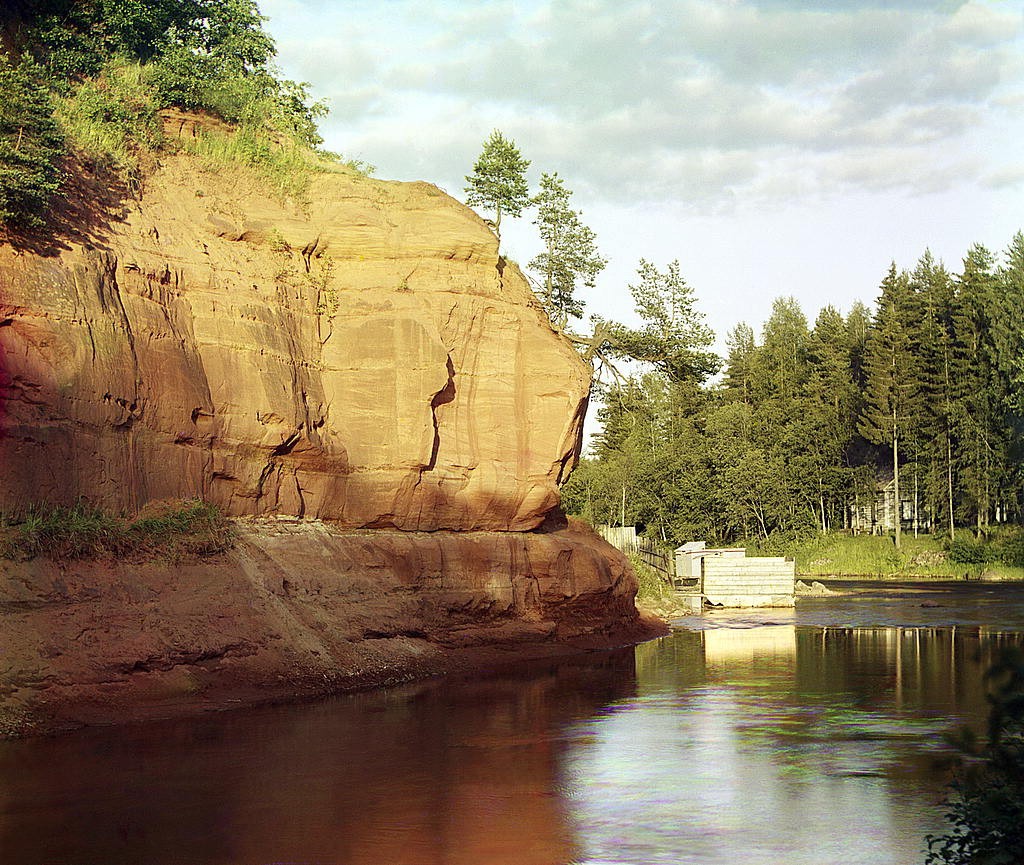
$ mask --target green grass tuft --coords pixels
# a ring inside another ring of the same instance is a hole
[[[188,557],[213,555],[229,549],[233,543],[232,525],[215,505],[198,500],[152,505],[143,515],[131,521],[113,516],[83,501],[70,507],[42,505],[33,506],[21,519],[6,521],[0,531],[0,559],[25,560],[43,556],[54,560],[117,558],[169,558],[173,560]]]

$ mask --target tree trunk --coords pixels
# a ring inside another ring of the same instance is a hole
[[[895,536],[895,545],[898,550],[901,546],[901,527],[899,469],[899,438],[897,428],[895,411],[894,413],[893,442],[894,495],[894,514]]]
[[[952,449],[951,438],[947,429],[947,474],[948,520],[950,537],[950,541],[955,540],[954,514],[953,511],[953,484],[952,461]]]
[[[914,482],[914,535],[917,539],[919,531],[919,488],[918,467],[918,463],[915,461]]]

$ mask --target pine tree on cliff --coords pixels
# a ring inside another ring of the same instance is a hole
[[[531,202],[537,206],[537,215],[534,221],[544,245],[543,251],[531,260],[528,267],[540,276],[541,301],[552,323],[559,329],[564,329],[570,318],[582,318],[584,303],[574,294],[578,286],[594,287],[598,275],[607,263],[598,253],[595,233],[581,221],[581,213],[570,206],[572,191],[567,188],[557,172],[541,174],[540,191]]]
[[[525,174],[530,162],[523,158],[515,143],[505,138],[500,131],[495,130],[484,144],[483,149],[474,166],[472,174],[466,176],[466,203],[471,206],[479,206],[495,211],[494,229],[500,241],[500,227],[503,214],[517,218],[530,203],[528,187]]]

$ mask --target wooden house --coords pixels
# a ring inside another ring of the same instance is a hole
[[[895,480],[891,478],[880,482],[876,485],[874,498],[860,497],[850,504],[850,527],[855,534],[886,534],[895,530],[898,513],[902,531],[930,531],[931,523],[920,504],[913,487],[905,483],[901,485],[898,508],[895,491]]]

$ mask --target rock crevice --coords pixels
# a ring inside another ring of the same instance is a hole
[[[134,513],[151,501],[202,497],[241,519],[239,546],[225,556],[176,564],[0,562],[0,733],[40,732],[71,724],[168,714],[395,681],[517,651],[543,653],[575,639],[597,644],[638,636],[634,578],[624,557],[590,533],[551,530],[561,483],[578,458],[591,374],[567,340],[551,329],[518,268],[498,259],[495,236],[474,213],[428,184],[386,183],[344,173],[323,174],[303,207],[278,202],[230,172],[209,173],[187,155],[167,155],[123,220],[109,223],[102,238],[37,255],[0,244],[0,512],[16,513],[33,503],[70,504],[81,498],[115,513]]]

